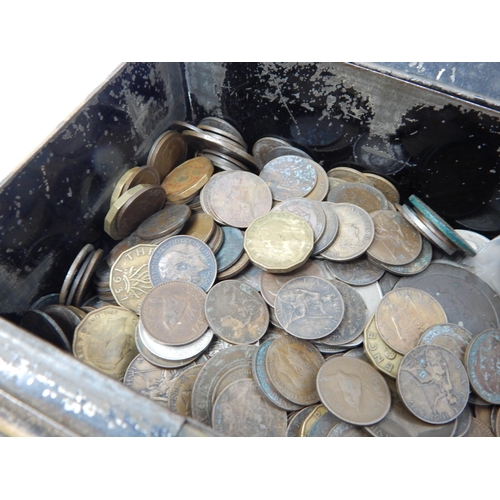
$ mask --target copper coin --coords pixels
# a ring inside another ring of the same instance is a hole
[[[174,413],[188,417],[191,417],[191,396],[193,384],[203,365],[195,365],[185,370],[174,379],[168,397],[168,409]]]
[[[338,279],[348,284],[358,286],[367,285],[375,282],[379,280],[385,272],[384,270],[379,267],[374,265],[364,256],[345,262],[337,262],[325,260],[325,265],[330,272]]]
[[[328,177],[337,178],[347,182],[369,184],[369,182],[363,174],[357,170],[349,167],[340,166],[330,169],[327,173]]]
[[[437,345],[423,345],[411,349],[404,357],[400,365],[397,377],[398,390],[405,405],[417,418],[432,424],[442,424],[456,419],[464,409],[467,403],[470,389],[467,373],[463,365],[457,357],[447,349]]]
[[[321,417],[329,413],[328,409],[322,404],[318,404],[314,406],[314,411],[309,414],[304,420],[300,428],[299,433],[300,437],[308,437],[310,432],[312,428]],[[338,418],[336,422],[339,422]]]
[[[156,212],[141,223],[138,227],[136,231],[137,236],[145,240],[151,240],[167,236],[177,229],[184,226],[191,214],[191,210],[187,205],[181,204],[171,204],[167,203],[164,208]]]
[[[265,165],[259,175],[262,180],[268,185],[274,200],[283,201],[290,198],[301,197],[310,193],[316,184],[317,180],[317,176],[316,169],[312,166],[313,161],[302,157],[291,155],[276,158]]]
[[[419,232],[410,224],[406,220],[400,213],[387,210],[382,210],[371,214],[374,223],[375,233],[373,241],[367,251],[368,254],[378,261],[391,265],[399,266],[408,264],[416,259],[420,254],[422,247],[422,238]]]
[[[472,338],[471,333],[461,326],[456,324],[448,323],[443,324],[436,324],[427,329],[421,336],[418,342],[418,345],[439,345],[453,352],[462,363],[465,363],[464,356],[468,345]]]
[[[339,326],[344,314],[344,303],[341,295],[337,288],[325,279],[312,276],[297,277],[286,283],[279,291],[276,297],[275,311],[279,322],[287,332],[296,337],[308,340],[318,339],[330,334]]]
[[[247,145],[244,140],[242,140],[240,135],[235,135],[221,128],[203,124],[198,124],[198,128],[203,131],[218,135],[219,135],[225,139],[232,141],[242,148],[246,150],[248,146]]]
[[[146,331],[153,339],[161,344],[170,345],[178,345],[187,344],[196,340],[204,334],[208,327],[204,312],[204,306],[206,294],[200,287],[192,283],[181,281],[170,281],[155,286],[148,292],[141,305],[141,321]]]
[[[319,402],[319,397],[316,387],[316,379],[319,370],[324,362],[323,356],[314,345],[307,341],[291,337],[281,337],[271,342],[265,357],[265,366],[271,385],[286,399],[294,403],[305,406]]]
[[[204,156],[211,160],[215,168],[218,168],[225,171],[240,170],[249,171],[248,167],[234,158],[212,149],[203,149],[201,153],[197,153],[198,156]]]
[[[234,366],[220,376],[214,389],[212,397],[212,404],[214,404],[217,398],[224,389],[229,385],[234,382],[238,380],[244,379],[253,379],[252,370],[252,360],[248,359],[244,360],[245,361]]]
[[[273,137],[262,137],[255,142],[252,148],[252,154],[254,157],[258,167],[260,171],[267,162],[267,158],[269,154],[274,148],[282,146],[290,146],[290,144],[285,140]]]
[[[329,190],[327,197],[327,201],[337,203],[350,203],[358,206],[370,213],[381,210],[388,210],[388,202],[384,195],[377,189],[371,185],[357,182],[345,182]]]
[[[377,188],[381,192],[382,192],[388,201],[394,204],[400,202],[400,196],[399,192],[395,186],[390,181],[379,175],[365,172],[363,175],[373,187]]]
[[[209,240],[206,243],[214,255],[219,251],[222,246],[224,242],[224,233],[219,225],[215,224],[213,233]]]
[[[327,436],[328,437],[371,437],[364,428],[360,426],[350,424],[346,422],[340,422],[335,425],[330,431]]]
[[[138,166],[131,169],[128,171],[132,171],[131,175],[127,177],[127,178],[122,188],[122,192],[118,196],[118,197],[126,191],[137,185],[141,184],[150,185],[160,185],[160,176],[157,170],[149,166]]]
[[[430,327],[435,324],[448,322],[445,311],[436,299],[426,292],[415,288],[397,288],[386,294],[380,303],[375,316],[376,325],[382,339],[393,349],[403,355],[407,353],[416,346],[421,335]]]
[[[235,277],[239,275],[250,263],[250,260],[247,254],[244,251],[243,253],[236,263],[224,271],[217,273],[217,279],[219,281]]]
[[[290,417],[289,417],[287,429],[287,437],[301,437],[300,431],[302,425],[307,418],[316,410],[318,406],[324,406],[322,405],[313,405],[303,408],[296,412]]]
[[[489,403],[499,405],[500,403],[500,329],[489,329],[474,337],[468,346],[465,355],[466,365],[471,385],[474,390],[481,398]]]
[[[232,344],[250,344],[256,342],[266,333],[269,323],[269,315],[267,306],[260,294],[249,285],[235,280],[227,280],[213,286],[207,294],[205,305],[205,314],[208,322],[213,331],[221,338]]]
[[[215,228],[215,222],[213,218],[209,215],[204,212],[198,213],[192,213],[190,217],[186,223],[183,228],[183,234],[194,237],[206,243],[210,239],[214,232]]]
[[[371,425],[383,419],[387,414],[390,408],[391,400],[390,390],[383,376],[370,364],[360,359],[342,356],[340,357],[330,357],[323,365],[319,371],[317,378],[317,389],[322,402],[330,412],[346,422],[355,425]]]
[[[328,411],[327,411],[317,419],[310,428],[305,437],[327,437],[332,430],[334,426],[340,423],[340,419]]]
[[[171,170],[185,161],[187,156],[187,145],[179,132],[172,130],[168,130],[160,135],[153,144],[148,155],[147,161],[147,165],[158,171],[161,182]]]
[[[334,205],[335,211],[339,219],[339,228],[337,236],[332,245],[321,253],[324,258],[336,261],[346,261],[354,259],[361,256],[370,246],[374,238],[374,226],[373,221],[368,213],[364,210],[356,205],[344,203],[339,203]]]
[[[42,311],[50,316],[58,325],[63,331],[70,344],[67,350],[71,350],[70,346],[71,346],[74,336],[75,329],[81,321],[85,315],[85,313],[77,308],[72,306],[68,306],[57,304],[51,304],[43,308]]]
[[[217,270],[215,257],[208,245],[194,237],[178,235],[167,239],[158,245],[151,257],[149,265],[149,270],[151,282],[155,286],[161,283],[171,281],[185,281],[200,286],[203,290],[208,291],[213,284],[215,280]]]
[[[221,229],[224,235],[222,245],[215,255],[217,263],[217,267],[218,273],[226,270],[236,263],[243,253],[244,249],[243,245],[244,241],[244,237],[243,233],[240,229],[230,226],[223,226]]]
[[[241,379],[231,384],[223,390],[213,405],[212,422],[213,428],[226,436],[233,437],[285,437],[287,425],[286,411],[279,409],[266,400],[257,389],[257,384],[251,379]]]
[[[464,437],[475,437],[473,438],[482,437],[493,437],[495,436],[488,426],[487,426],[478,419],[474,417],[472,417],[470,426],[468,431],[464,435]]]
[[[316,171],[317,176],[317,180],[315,185],[313,189],[304,197],[306,199],[318,201],[320,202],[326,199],[330,188],[329,178],[326,172],[322,166],[315,162],[312,163],[312,164]]]
[[[67,295],[65,304],[70,305],[74,303],[75,297],[76,292],[82,281],[83,276],[94,258],[96,254],[96,249],[88,255],[83,263],[79,269],[71,285],[71,287]]]
[[[77,287],[73,301],[73,305],[79,307],[83,301],[88,290],[92,283],[92,279],[95,272],[101,261],[103,254],[104,253],[102,249],[97,249],[93,254],[91,259],[86,267],[84,272]]]

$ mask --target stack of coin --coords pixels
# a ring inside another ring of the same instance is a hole
[[[147,160],[147,165],[157,171],[161,182],[162,182],[171,170],[184,162],[187,158],[188,150],[186,142],[182,138],[180,133],[174,130],[167,130],[158,137],[153,144],[149,152]]]
[[[115,185],[110,201],[110,208],[120,196],[130,189],[140,184],[147,185],[160,185],[160,176],[157,170],[150,166],[145,166],[141,167],[137,166],[129,169],[125,172]]]

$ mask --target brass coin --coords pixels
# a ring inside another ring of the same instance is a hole
[[[245,232],[244,246],[245,250],[253,264],[266,271],[280,273],[293,271],[305,263],[312,252],[314,244],[313,232],[309,224],[302,218],[294,214],[274,212],[262,216],[256,219]]]
[[[136,231],[137,236],[144,240],[153,240],[166,237],[184,226],[191,214],[191,210],[187,205],[181,204],[173,204],[167,203],[164,208],[156,212],[141,223],[138,227]]]
[[[338,166],[340,167],[334,167],[327,172],[328,177],[337,178],[347,182],[353,182],[365,184],[369,184],[369,182],[365,176],[362,173],[355,169],[348,167]]]
[[[395,186],[390,181],[379,175],[371,173],[363,173],[363,175],[368,181],[372,186],[376,188],[384,194],[388,201],[395,204],[400,202],[400,196],[399,192]]]
[[[112,294],[118,304],[131,310],[139,314],[141,304],[145,296],[153,288],[149,275],[149,261],[152,254],[156,248],[156,245],[140,244],[121,254],[115,262],[112,267],[109,281]]]
[[[156,140],[150,150],[147,160],[147,165],[153,167],[159,174],[161,182],[171,170],[185,161],[187,157],[187,145],[179,132],[172,130],[168,130],[160,135]]]
[[[400,213],[387,210],[381,210],[371,214],[374,223],[375,233],[373,241],[367,250],[367,254],[377,260],[385,264],[396,266],[400,266],[408,264],[414,261],[420,254],[422,247],[422,238],[419,232],[410,224],[406,220]]]
[[[269,323],[269,315],[267,306],[259,293],[249,285],[235,280],[227,280],[213,286],[206,295],[205,312],[208,323],[217,336],[232,344],[250,344],[256,342],[266,333]]]
[[[383,419],[389,411],[391,402],[391,394],[387,383],[381,374],[370,364],[360,359],[343,356],[338,357],[330,357],[321,367],[317,376],[317,388],[321,401],[328,409],[332,413],[344,421],[353,425],[371,425]]]
[[[281,337],[271,342],[265,357],[265,366],[271,384],[283,397],[294,403],[305,406],[319,402],[319,397],[316,387],[316,378],[320,369],[324,362],[323,356],[314,345],[307,341],[291,337]]]
[[[87,314],[76,329],[73,344],[73,352],[76,358],[94,368],[118,380],[122,379],[130,363],[138,353],[134,338],[136,326],[139,320],[138,316],[130,310],[115,306],[105,306]]]
[[[88,255],[95,250],[94,246],[91,244],[86,244],[79,252],[72,263],[65,277],[59,296],[58,300],[61,305],[65,303],[72,284],[76,275],[77,274]]]
[[[168,409],[174,413],[188,417],[191,417],[191,398],[192,388],[197,376],[203,365],[195,365],[185,370],[174,379],[168,397]]]
[[[312,421],[312,424],[309,429],[305,435],[305,437],[328,437],[334,426],[335,426],[341,422],[338,418],[330,412],[327,411],[317,419]]]
[[[279,409],[264,398],[258,390],[256,382],[251,379],[241,379],[231,384],[221,392],[214,404],[212,415],[212,424],[214,429],[226,436],[233,437],[282,437],[286,435],[287,424],[286,411]]]
[[[141,305],[141,322],[147,334],[155,341],[163,345],[172,346],[187,344],[193,342],[201,337],[209,327],[204,313],[205,293],[198,285],[184,281],[170,281],[154,286],[145,296]]]
[[[300,410],[294,413],[289,417],[287,429],[287,437],[301,437],[301,429],[302,425],[309,415],[315,411],[319,407],[323,407],[323,405],[312,405],[303,408]]]
[[[130,189],[135,186],[140,184],[151,185],[160,185],[161,180],[159,174],[157,170],[150,166],[142,166],[138,167],[132,167],[133,174],[124,184],[122,193]]]
[[[481,398],[489,403],[499,405],[500,403],[500,370],[499,366],[500,354],[500,329],[489,329],[475,336],[469,344],[465,354],[466,365],[471,385],[474,390]]]
[[[291,155],[276,158],[265,165],[259,175],[262,180],[268,185],[271,192],[273,200],[282,201],[290,198],[301,197],[310,193],[316,184],[317,180],[317,176],[316,169],[312,166],[313,161],[302,157]]]
[[[329,190],[327,198],[327,201],[337,203],[350,203],[360,207],[370,213],[381,210],[388,210],[388,203],[386,198],[380,191],[369,184],[367,184],[356,182],[345,182]]]
[[[215,178],[213,184],[206,192],[212,209],[206,212],[212,215],[212,211],[216,214],[215,218],[221,220],[224,224],[240,228],[246,228],[250,226],[255,219],[270,212],[272,205],[272,194],[265,182],[259,177],[249,172],[235,171],[231,171]]]
[[[368,213],[364,210],[356,205],[345,203],[338,203],[333,205],[339,220],[339,228],[338,233],[332,245],[322,252],[320,255],[327,259],[337,261],[346,261],[354,259],[364,254],[371,244],[374,238],[374,226],[373,221]]]
[[[443,324],[436,324],[427,329],[421,336],[418,342],[418,345],[439,345],[453,352],[461,362],[465,364],[464,356],[468,345],[472,338],[471,333],[460,325],[449,323]]]
[[[467,403],[470,389],[467,373],[463,365],[457,357],[447,349],[436,345],[423,345],[411,349],[404,357],[398,370],[397,381],[398,390],[405,405],[417,418],[432,424],[442,424],[456,419],[464,409]]]
[[[381,301],[375,315],[376,326],[383,340],[394,350],[404,355],[416,346],[421,335],[430,327],[435,324],[448,322],[444,308],[430,294],[418,289],[409,287],[395,289],[386,294]]]
[[[183,228],[183,234],[194,237],[206,243],[210,238],[213,234],[215,229],[215,222],[213,218],[209,215],[203,212],[192,214],[186,223]]]

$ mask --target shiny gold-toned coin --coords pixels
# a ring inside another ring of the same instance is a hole
[[[125,308],[114,306],[106,306],[88,313],[76,328],[73,343],[73,352],[76,358],[98,370],[118,380],[122,379],[129,365],[134,358],[139,353],[135,344],[135,329],[139,319],[135,313]]]
[[[148,155],[147,164],[159,172],[161,182],[165,178],[170,171],[185,161],[187,157],[188,148],[180,133],[174,130],[168,130],[159,136],[154,143]]]
[[[254,265],[268,272],[284,273],[292,271],[305,263],[311,254],[314,246],[314,234],[309,224],[302,218],[294,214],[274,212],[267,214],[256,219],[245,232],[244,245],[245,250]]]

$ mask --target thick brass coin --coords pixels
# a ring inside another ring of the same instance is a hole
[[[160,243],[152,254],[149,265],[150,278],[153,286],[170,281],[185,281],[200,286],[203,290],[208,291],[215,281],[217,270],[216,259],[211,249],[203,242],[191,236],[178,235],[169,238]]]
[[[425,345],[413,348],[405,355],[398,370],[397,381],[398,390],[405,405],[417,418],[432,424],[443,424],[452,421],[458,417],[464,409],[468,401],[470,388],[467,373],[463,365],[455,355],[445,348],[435,345]]]
[[[287,429],[287,437],[301,437],[301,429],[302,425],[309,415],[317,410],[318,407],[323,407],[323,405],[314,405],[308,406],[296,412],[290,417],[289,417]]]
[[[377,189],[371,185],[358,182],[345,182],[329,190],[327,198],[327,201],[335,203],[349,203],[360,207],[370,213],[381,210],[388,210],[388,202],[384,195]]]
[[[370,364],[360,359],[343,356],[338,357],[330,357],[320,369],[317,378],[317,388],[321,401],[328,409],[332,413],[346,422],[355,425],[371,425],[383,419],[389,411],[391,402],[391,394],[387,383],[381,374]]]
[[[359,257],[366,252],[373,240],[375,234],[373,221],[368,213],[364,210],[356,205],[345,203],[334,204],[335,211],[339,219],[339,228],[338,233],[332,245],[322,252],[320,255],[327,259],[337,261],[348,261]]]
[[[334,426],[335,426],[341,422],[338,418],[330,412],[328,410],[315,421],[313,421],[305,437],[328,437]],[[323,407],[323,405],[320,406]]]
[[[175,413],[181,415],[188,417],[191,417],[191,396],[193,384],[203,365],[195,365],[185,370],[174,379],[168,398],[168,408]]]
[[[466,365],[471,385],[477,395],[489,403],[499,405],[500,403],[500,329],[489,329],[474,337],[468,346],[465,355]]]
[[[418,289],[409,287],[395,289],[386,294],[380,303],[375,316],[376,327],[384,341],[393,349],[401,354],[405,355],[412,349],[416,347],[421,335],[430,327],[436,324],[448,322],[445,311],[438,301],[428,293]]]
[[[87,314],[76,329],[73,344],[73,352],[76,358],[90,366],[118,380],[122,379],[130,363],[139,352],[135,344],[135,329],[139,319],[137,315],[128,309],[116,306],[105,306]]]
[[[315,346],[307,341],[291,337],[281,337],[271,342],[265,357],[265,366],[271,384],[284,398],[297,404],[305,406],[319,402],[319,397],[316,387],[316,379],[319,370],[324,362],[323,356]]]
[[[213,286],[207,294],[205,305],[205,315],[210,326],[217,336],[232,344],[250,344],[259,340],[267,331],[269,324],[269,314],[267,306],[260,294],[249,285],[236,280],[227,280]]]
[[[418,342],[418,345],[439,345],[449,350],[455,354],[460,361],[465,364],[464,356],[468,345],[472,339],[472,336],[470,332],[458,324],[446,323],[444,324],[436,324],[427,329],[421,336]]]
[[[168,130],[160,135],[153,144],[148,155],[147,164],[159,172],[160,182],[165,178],[170,171],[185,161],[187,157],[187,145],[182,138],[180,133],[174,130]]]
[[[161,344],[172,346],[187,344],[193,342],[202,336],[208,328],[208,324],[204,312],[206,294],[200,287],[192,283],[184,281],[170,281],[154,286],[145,296],[141,305],[141,322],[146,332],[152,339]]]
[[[276,315],[283,329],[295,337],[307,340],[316,340],[328,335],[338,328],[344,315],[344,302],[341,294],[333,284],[322,278],[311,276],[302,276],[287,282],[279,291],[276,297],[275,308]]]
[[[244,246],[245,250],[253,264],[267,272],[281,273],[293,271],[305,263],[312,252],[314,245],[314,236],[310,225],[302,218],[294,214],[274,212],[262,216],[256,219],[245,232]]]
[[[139,238],[146,240],[153,240],[165,237],[171,234],[185,225],[191,214],[191,210],[186,204],[173,204],[167,203],[164,208],[156,212],[141,223],[137,228],[136,233]]]
[[[231,384],[221,392],[213,406],[212,421],[213,428],[224,435],[230,437],[286,437],[287,421],[286,411],[279,409],[264,398],[258,390],[256,382],[251,379],[241,379]]]
[[[145,296],[153,288],[149,275],[149,261],[151,256],[156,248],[156,245],[140,244],[121,254],[115,262],[112,267],[109,281],[112,294],[118,304],[131,310],[139,314],[141,304]]]
[[[151,185],[160,185],[161,180],[158,171],[153,168],[149,166],[141,166],[137,167],[133,167],[132,169],[133,173],[127,180],[124,184],[122,193],[130,189],[135,186],[140,184]]]
[[[291,155],[276,158],[266,163],[259,175],[262,180],[268,185],[271,191],[273,200],[282,201],[292,198],[305,196],[312,191],[316,184],[317,180],[317,175],[316,170],[313,165],[313,161],[302,157]]]
[[[381,210],[371,214],[374,223],[375,233],[373,241],[367,250],[367,254],[377,260],[385,264],[397,266],[408,264],[418,258],[422,248],[422,238],[420,234],[400,213],[388,210]]]

